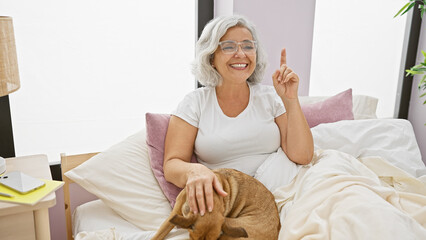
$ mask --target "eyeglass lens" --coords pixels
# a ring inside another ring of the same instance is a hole
[[[256,52],[256,48],[255,43],[254,41],[244,41],[242,42],[230,41],[219,42],[221,48],[223,52],[228,54],[232,54],[238,51],[238,46],[241,45],[241,48],[243,52],[248,54],[252,54]]]

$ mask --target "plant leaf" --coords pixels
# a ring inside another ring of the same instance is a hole
[[[421,74],[424,72],[409,70],[407,70],[405,71],[412,75]]]
[[[413,67],[409,70],[422,72],[426,71],[426,67],[420,67],[422,66],[418,67]]]
[[[394,17],[395,18],[396,17],[403,11],[412,3],[408,2],[407,4],[402,7]],[[402,13],[401,15],[403,15]]]
[[[403,15],[411,9],[415,4],[415,2],[412,2],[409,6],[401,15],[402,16]]]

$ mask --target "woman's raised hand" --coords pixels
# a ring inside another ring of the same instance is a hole
[[[189,205],[191,210],[195,214],[199,213],[203,216],[206,211],[206,207],[210,213],[213,209],[214,204],[213,199],[213,191],[215,190],[218,194],[222,196],[226,196],[227,194],[223,189],[221,184],[216,175],[209,169],[205,166],[201,164],[192,164],[191,170],[189,171],[186,185],[187,199]]]
[[[281,50],[280,69],[275,71],[272,76],[273,84],[278,95],[287,99],[294,99],[298,97],[298,92],[299,78],[297,74],[293,70],[287,66],[286,54],[286,50],[285,48]]]

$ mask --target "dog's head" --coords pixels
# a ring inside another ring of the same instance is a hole
[[[220,210],[215,208],[211,213],[207,213],[203,216],[193,214],[189,209],[189,206],[185,204],[182,209],[182,215],[174,215],[170,220],[171,223],[177,226],[188,229],[191,240],[215,240],[219,238],[222,234],[235,238],[247,238],[248,235],[245,229],[241,227],[236,227],[230,226]]]

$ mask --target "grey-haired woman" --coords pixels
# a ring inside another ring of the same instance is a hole
[[[196,46],[196,56],[193,65],[193,72],[197,80],[205,86],[188,94],[178,106],[170,120],[165,143],[164,166],[164,175],[168,181],[187,190],[191,212],[202,214],[213,209],[213,190],[224,197],[228,194],[223,191],[221,184],[211,170],[217,168],[234,168],[252,176],[269,155],[281,148],[290,160],[298,164],[308,164],[313,159],[313,141],[311,132],[300,106],[298,95],[299,76],[287,66],[285,48],[281,52],[280,67],[273,74],[273,87],[261,84],[266,65],[266,58],[253,24],[241,16],[226,16],[215,18],[207,24]],[[195,152],[199,163],[190,163],[191,156]]]

